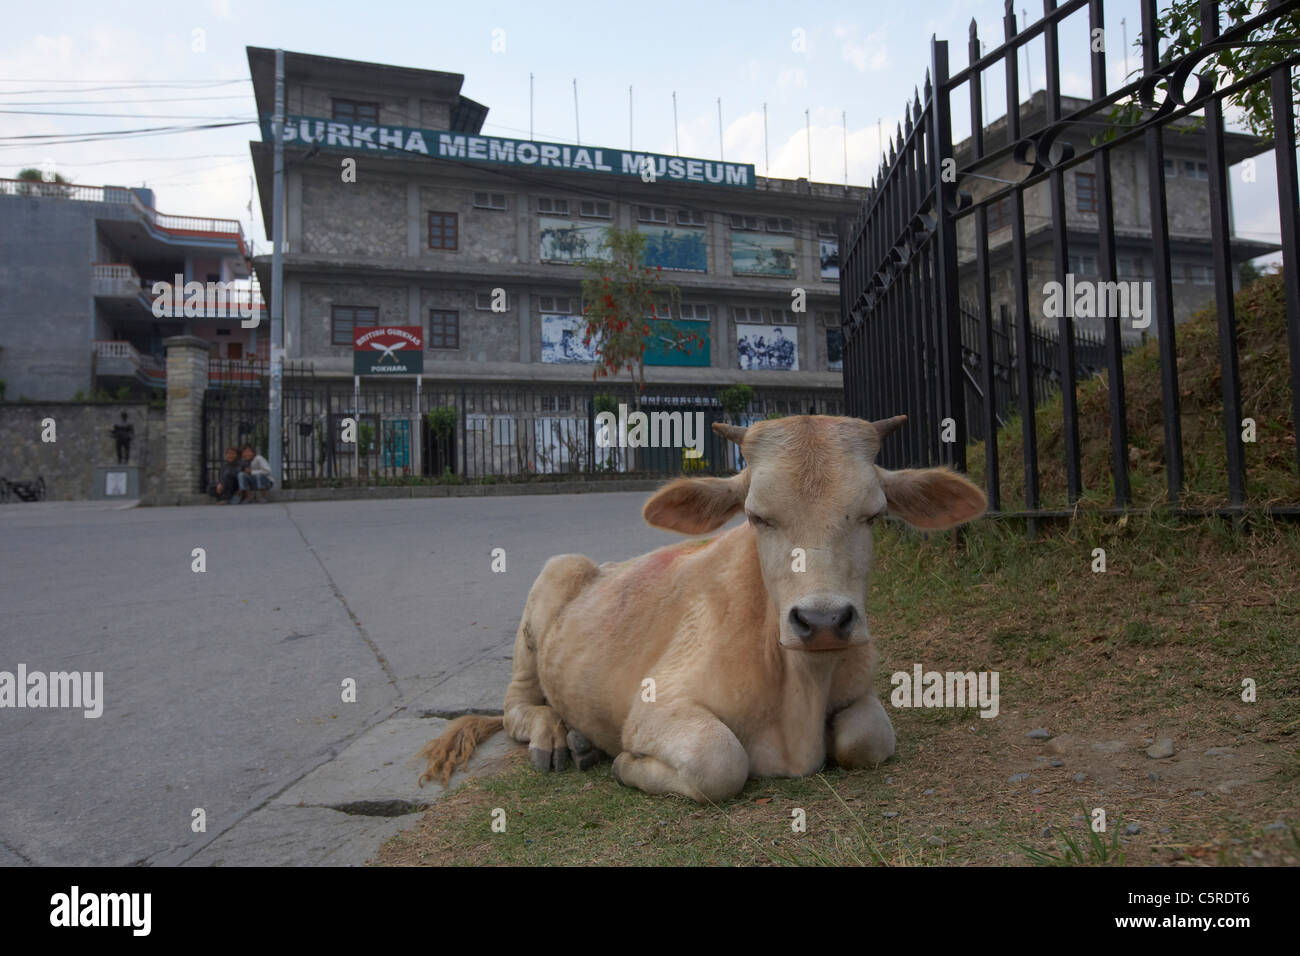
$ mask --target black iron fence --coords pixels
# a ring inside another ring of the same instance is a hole
[[[991,357],[991,392],[985,392],[990,386],[990,377],[986,375],[981,321],[975,308],[961,303],[962,367],[966,408],[983,408],[990,393],[995,427],[1005,426],[1019,406],[1019,361],[1015,345],[1019,332],[1005,305],[1000,307],[992,330]],[[1056,358],[1059,354],[1059,338],[1031,324],[1029,335],[1030,376],[1033,394],[1041,400],[1060,389],[1060,376]],[[1106,345],[1103,335],[1083,329],[1075,329],[1076,381],[1104,373],[1106,366]],[[987,434],[985,416],[978,416],[969,422],[969,439],[982,442]]]
[[[1089,368],[1104,368],[1109,385],[1110,461],[1116,508],[1128,507],[1131,499],[1121,318],[1115,311],[1104,317],[1102,343],[1080,339],[1070,309],[1059,310],[1053,341],[1044,342],[1033,327],[1028,265],[1025,192],[1043,184],[1049,195],[1051,279],[1064,285],[1071,270],[1064,175],[1082,169],[1095,177],[1098,284],[1118,282],[1111,155],[1121,145],[1139,143],[1145,155],[1147,217],[1150,224],[1152,333],[1158,336],[1167,497],[1175,505],[1184,491],[1184,460],[1173,304],[1164,132],[1171,125],[1203,113],[1203,130],[1192,133],[1207,155],[1210,241],[1214,262],[1214,299],[1217,312],[1228,501],[1237,510],[1244,502],[1245,474],[1223,109],[1224,98],[1262,83],[1271,99],[1289,345],[1292,413],[1300,421],[1300,219],[1292,77],[1300,52],[1282,37],[1270,66],[1224,76],[1204,61],[1218,53],[1252,46],[1251,37],[1300,9],[1300,0],[1275,0],[1240,22],[1225,22],[1219,2],[1201,0],[1199,46],[1182,56],[1161,57],[1156,0],[1141,0],[1142,68],[1139,79],[1108,92],[1102,0],[1045,0],[1042,19],[1020,31],[1010,0],[1004,16],[1004,42],[984,53],[972,22],[966,68],[950,71],[948,43],[934,39],[924,90],[909,107],[858,219],[841,225],[841,296],[846,404],[850,414],[873,419],[906,412],[913,422],[882,450],[881,463],[889,467],[946,463],[965,469],[968,438],[993,433],[1012,400],[1022,418],[1026,513],[1040,513],[1039,467],[1034,409],[1044,396],[1043,367],[1061,388],[1067,501],[1078,501],[1082,490],[1076,381]],[[1072,14],[1085,20],[1091,78],[1091,101],[1063,106],[1058,32]],[[1046,58],[1042,123],[1022,128],[1020,59],[1027,44],[1039,42]],[[990,228],[1010,225],[1009,255],[1011,331],[995,313],[990,274]],[[973,329],[960,311],[958,226],[970,230],[975,307]],[[1006,93],[1005,116],[986,130],[984,78],[1000,73]],[[954,97],[968,97],[970,141],[958,155],[952,139]],[[991,510],[1001,510],[996,442],[985,442],[985,472]],[[1129,121],[1116,122],[1117,104],[1139,105]],[[953,441],[944,441],[943,422],[951,417]]]
[[[649,386],[638,402],[633,387],[623,384],[425,382],[363,379],[357,392],[352,379],[317,375],[310,363],[288,363],[282,377],[283,474],[287,486],[430,480],[469,481],[517,480],[545,476],[660,476],[731,473],[740,466],[736,449],[712,431],[713,421],[747,424],[768,417],[810,413],[845,414],[842,393],[778,388],[753,389],[749,402],[722,387]],[[264,364],[211,361],[210,385],[204,401],[202,490],[214,487],[226,446],[250,444],[265,454],[268,434],[268,370]],[[646,415],[640,432],[634,412]]]

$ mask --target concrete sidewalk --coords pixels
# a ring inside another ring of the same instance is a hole
[[[421,814],[445,793],[457,789],[468,777],[498,771],[511,748],[523,748],[501,732],[482,743],[464,770],[454,774],[445,789],[439,780],[416,785],[424,766],[417,753],[430,740],[442,734],[450,719],[409,714],[500,711],[502,695],[510,673],[510,660],[497,658],[479,663],[439,685],[401,714],[370,728],[333,759],[321,765],[219,836],[184,864],[206,866],[316,865],[331,866],[362,865],[374,856],[386,840],[418,823]]]

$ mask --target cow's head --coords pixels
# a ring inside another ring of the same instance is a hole
[[[845,417],[797,416],[756,423],[748,428],[715,423],[713,429],[740,447],[748,467],[732,478],[679,479],[664,487],[647,502],[642,514],[651,525],[688,534],[711,532],[743,509],[753,532],[766,591],[779,616],[781,646],[806,651],[837,651],[869,640],[864,610],[872,556],[872,523],[887,512],[920,529],[945,529],[983,514],[987,501],[978,487],[946,467],[889,471],[873,464],[882,440],[904,422],[904,416],[872,423]]]

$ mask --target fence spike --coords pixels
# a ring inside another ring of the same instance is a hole
[[[1004,7],[1004,13],[1006,17],[1014,18],[1014,7],[1013,0],[1005,0]]]
[[[922,109],[919,93],[914,85],[914,93],[913,110],[916,120],[919,122]]]
[[[904,124],[905,133],[909,136],[911,135],[913,129],[913,125],[911,111],[909,107],[905,105]]]
[[[926,69],[923,87],[926,100],[928,102],[930,101],[932,93],[932,86],[929,68]]]
[[[969,25],[969,38],[973,40],[977,39],[977,24],[976,20],[973,16]]]

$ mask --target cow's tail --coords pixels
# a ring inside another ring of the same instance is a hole
[[[468,761],[479,744],[503,728],[504,721],[502,716],[487,716],[465,715],[452,721],[441,737],[431,741],[420,751],[420,756],[427,760],[426,769],[417,782],[421,785],[440,776],[444,787],[448,784],[453,773]]]

